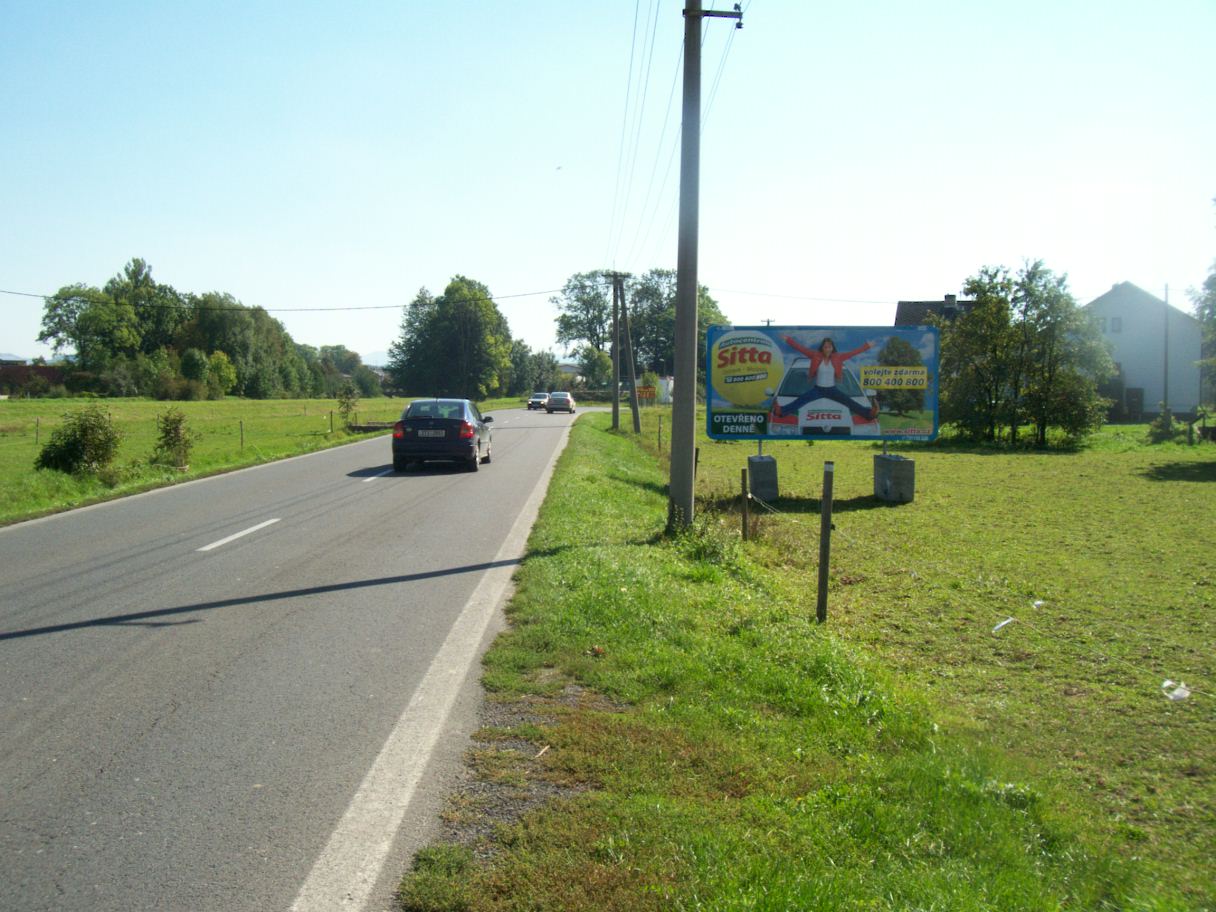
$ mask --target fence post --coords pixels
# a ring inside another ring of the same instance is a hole
[[[35,443],[37,447],[40,441],[40,416],[36,416],[35,437]]]
[[[331,435],[334,433],[333,412],[331,409],[329,412],[329,432]]]
[[[750,509],[748,487],[748,471],[745,466],[741,471],[742,518],[742,538],[744,542],[749,541]]]
[[[661,413],[658,417],[658,451],[661,456],[662,450],[663,415],[662,417]]]
[[[833,482],[834,476],[834,463],[830,461],[824,465],[823,492],[821,507],[821,518],[817,606],[816,617],[818,624],[827,620],[827,605],[829,572]]]

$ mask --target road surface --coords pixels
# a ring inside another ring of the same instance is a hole
[[[477,699],[476,658],[498,625],[499,610],[571,418],[512,410],[496,412],[492,462],[476,473],[438,467],[394,474],[385,437],[2,529],[0,537],[0,911],[94,912],[381,909],[426,831],[462,751]]]

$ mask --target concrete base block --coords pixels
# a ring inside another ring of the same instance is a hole
[[[899,455],[875,455],[874,460],[874,496],[884,501],[893,502],[910,502],[914,501],[915,485],[915,461]]]
[[[760,455],[748,457],[748,475],[749,489],[752,496],[767,502],[776,500],[779,496],[778,489],[778,481],[777,464],[774,457]]]

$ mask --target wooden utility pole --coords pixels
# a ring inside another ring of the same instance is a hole
[[[614,275],[613,279],[611,355],[612,363],[611,402],[612,419],[611,426],[613,430],[619,430],[619,410],[620,364],[619,342],[620,338],[618,316],[618,284]]]
[[[637,388],[636,367],[632,347],[630,325],[624,285],[626,274],[614,273],[614,300],[619,298],[624,332],[624,353],[627,364],[630,390],[630,402],[634,433],[640,433],[640,418]]]
[[[701,0],[687,0],[685,11],[683,109],[674,361],[675,385],[673,397],[668,529],[682,528],[692,523],[694,516],[697,334],[699,187],[701,80],[701,19],[707,17],[734,18],[740,28],[742,15],[739,4],[735,4],[734,12],[702,10]]]

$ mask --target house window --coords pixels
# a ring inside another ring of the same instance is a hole
[[[1099,318],[1097,322],[1100,333],[1104,335],[1107,333],[1107,318]]]
[[[1110,324],[1111,333],[1121,333],[1122,327],[1122,321],[1121,317],[1111,317]]]

